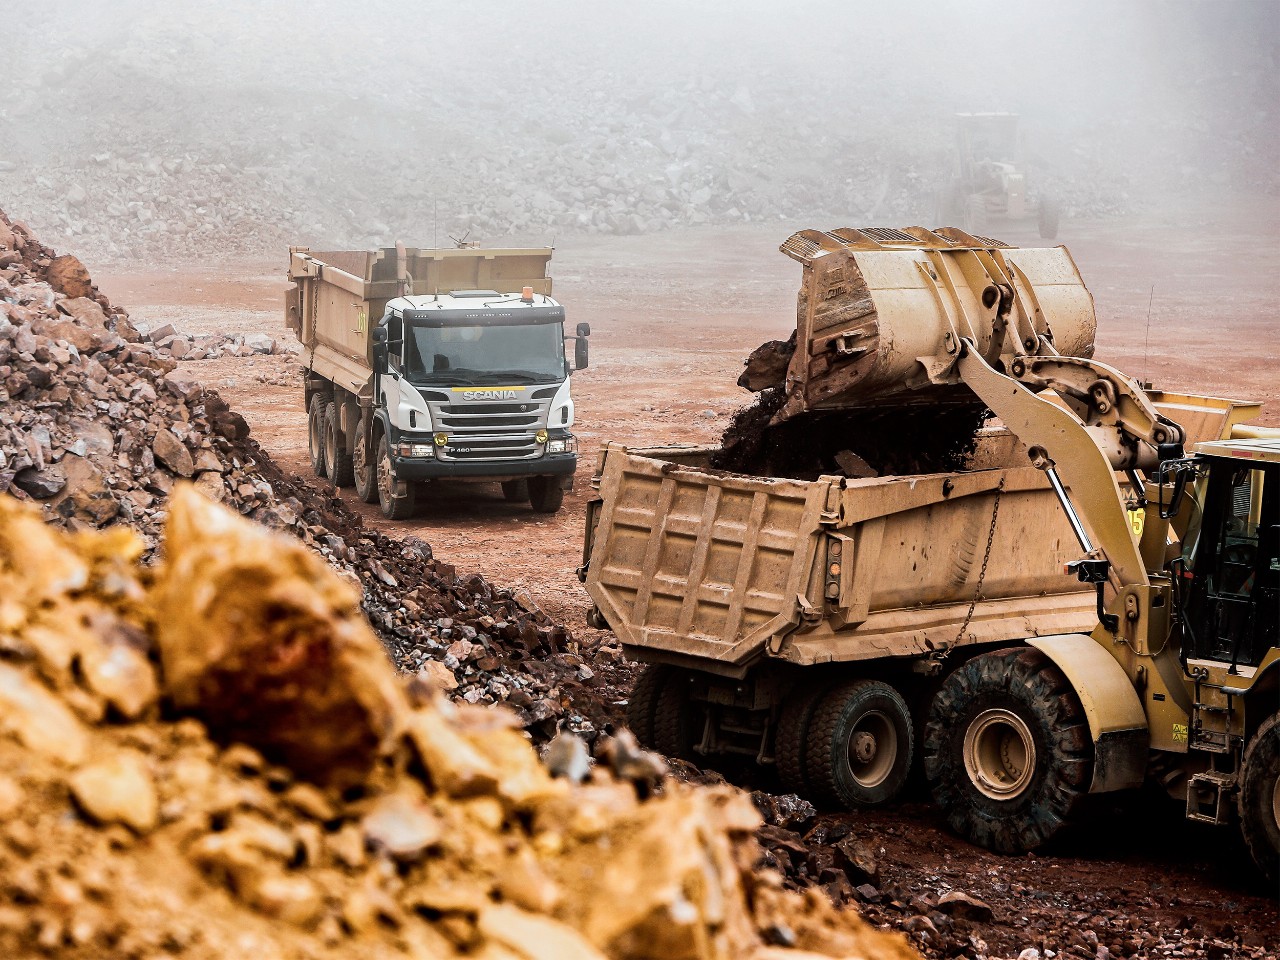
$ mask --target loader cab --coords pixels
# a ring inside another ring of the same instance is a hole
[[[1205,472],[1202,488],[1199,535],[1189,539],[1184,557],[1184,583],[1185,651],[1190,657],[1229,663],[1231,671],[1259,665],[1266,653],[1280,642],[1277,635],[1280,618],[1280,444],[1275,441],[1223,441],[1199,445],[1198,451]]]

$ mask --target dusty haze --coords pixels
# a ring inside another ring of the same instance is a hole
[[[33,8],[6,23],[7,83],[0,97],[0,206],[31,223],[46,240],[98,259],[276,254],[284,243],[448,242],[448,236],[547,242],[578,234],[634,234],[707,223],[814,220],[815,225],[930,222],[951,161],[956,111],[1015,111],[1021,115],[1031,192],[1055,191],[1067,217],[1116,217],[1196,207],[1223,195],[1276,199],[1276,3],[674,3],[532,2],[517,4],[355,2],[176,4],[139,0],[106,4],[82,1]]]

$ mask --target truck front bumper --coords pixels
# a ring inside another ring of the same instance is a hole
[[[400,480],[415,481],[442,478],[470,478],[515,479],[533,476],[572,476],[576,471],[577,453],[564,454],[548,454],[535,459],[473,462],[443,461],[434,458],[392,457],[393,470]]]

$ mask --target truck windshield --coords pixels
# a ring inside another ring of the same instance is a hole
[[[460,384],[503,383],[519,384],[558,382],[566,377],[562,326],[558,323],[538,323],[534,324],[436,327],[410,326],[406,337],[405,353],[406,375],[411,382],[450,385]]]

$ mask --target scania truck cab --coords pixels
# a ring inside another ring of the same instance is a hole
[[[412,249],[402,247],[366,252],[313,253],[305,248],[291,249],[290,277],[296,284],[286,298],[288,322],[303,342],[311,460],[315,472],[340,486],[352,485],[365,502],[378,502],[387,519],[412,517],[425,482],[440,479],[499,482],[507,501],[528,501],[536,512],[555,513],[573,480],[577,458],[570,373],[587,367],[589,324],[579,322],[573,335],[565,336],[565,308],[551,296],[546,270],[552,250]],[[565,348],[567,339],[575,343],[571,358]]]

